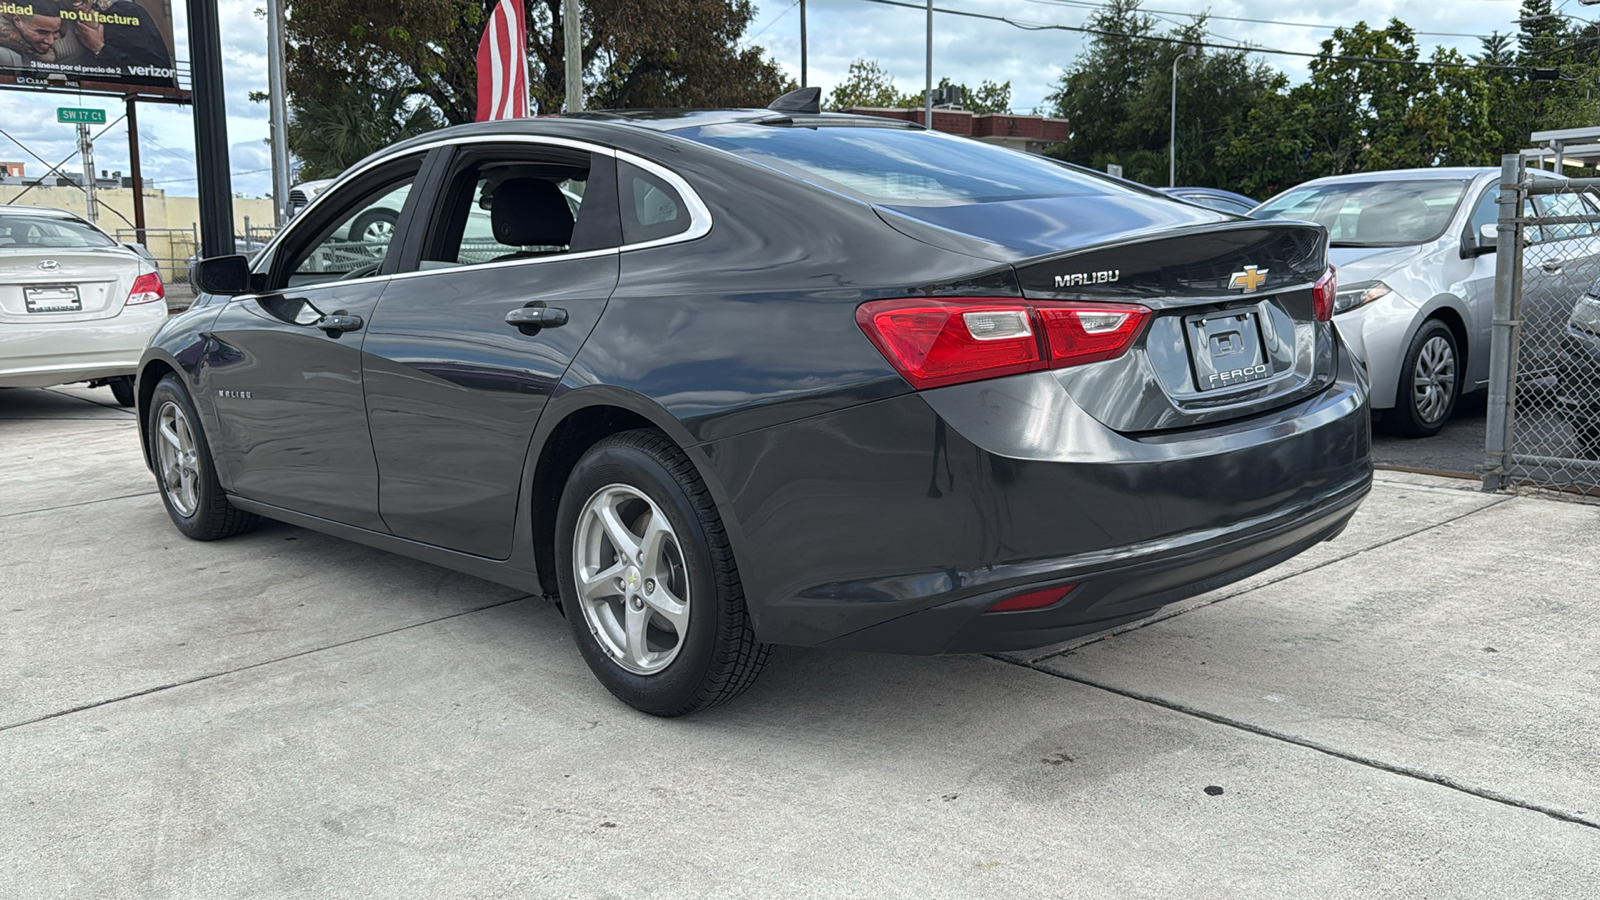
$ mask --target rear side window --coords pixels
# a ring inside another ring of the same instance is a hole
[[[869,202],[896,206],[941,205],[1094,194],[1148,196],[1127,186],[1038,157],[969,139],[920,130],[863,126],[800,127],[731,123],[680,130],[674,133],[780,169],[801,179]]]
[[[690,226],[690,216],[679,193],[661,178],[625,161],[618,160],[618,171],[624,242],[628,244],[657,240],[686,232]]]

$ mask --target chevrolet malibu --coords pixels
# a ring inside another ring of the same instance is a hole
[[[201,298],[153,339],[137,384],[144,448],[172,522],[199,541],[229,537],[266,516],[499,581],[560,602],[585,661],[611,693],[648,714],[682,715],[729,699],[751,684],[776,643],[927,654],[1027,649],[1106,628],[1265,569],[1341,532],[1370,486],[1367,388],[1330,324],[1335,288],[1321,226],[1239,219],[996,146],[783,101],[768,110],[591,114],[460,126],[407,141],[354,165],[253,261],[223,256],[200,264]],[[379,238],[350,226],[373,208],[399,210],[394,229]],[[495,246],[471,237],[470,218],[487,213]]]

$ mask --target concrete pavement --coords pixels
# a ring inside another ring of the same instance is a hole
[[[1600,654],[1600,505],[1477,494],[1472,482],[1387,473],[1343,537],[1265,573],[1114,633],[1024,654],[923,659],[784,648],[752,691],[731,705],[687,720],[657,721],[622,708],[586,672],[556,611],[512,590],[284,525],[211,545],[186,541],[167,523],[126,413],[102,390],[0,391],[0,686],[0,894],[19,897],[1513,897],[1592,898],[1600,881]]]

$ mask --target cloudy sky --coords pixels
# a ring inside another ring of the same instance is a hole
[[[1336,25],[1384,22],[1396,16],[1418,31],[1422,45],[1443,44],[1470,54],[1478,49],[1478,35],[1514,31],[1521,0],[1358,0],[1344,11],[1264,0],[1146,0],[1146,10],[1172,24],[1209,9],[1213,41],[1311,53]],[[1012,82],[1014,108],[1023,112],[1042,105],[1063,69],[1081,51],[1085,36],[1068,31],[1036,29],[1041,25],[1082,26],[1097,5],[1089,0],[936,0],[935,7],[1004,18],[1028,27],[935,13],[934,74],[974,86],[985,79]],[[807,0],[810,83],[831,90],[855,58],[874,57],[895,76],[902,89],[913,89],[923,81],[925,12],[862,0]],[[267,108],[247,96],[266,87],[266,32],[260,0],[220,0],[231,163],[235,191],[261,197],[270,191]],[[105,107],[110,122],[124,113],[120,100],[0,91],[0,128],[53,164],[74,151],[74,127],[55,122],[55,106]],[[138,112],[144,177],[175,194],[194,194],[193,127],[188,108],[142,103]],[[762,47],[798,80],[800,68],[798,0],[758,0],[758,12],[746,42]],[[98,168],[128,170],[126,123],[106,129],[94,149]],[[19,144],[0,135],[0,159],[26,161],[30,174],[44,170]],[[1266,54],[1263,58],[1297,81],[1305,77],[1306,59]],[[187,59],[183,1],[174,2],[179,59]],[[1600,13],[1571,0],[1556,4],[1560,13],[1592,20]]]

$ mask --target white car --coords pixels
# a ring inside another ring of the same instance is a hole
[[[168,317],[163,286],[157,267],[81,218],[59,210],[0,205],[0,387],[41,387],[78,382],[110,386],[119,404],[134,405],[134,375],[148,339]]]

